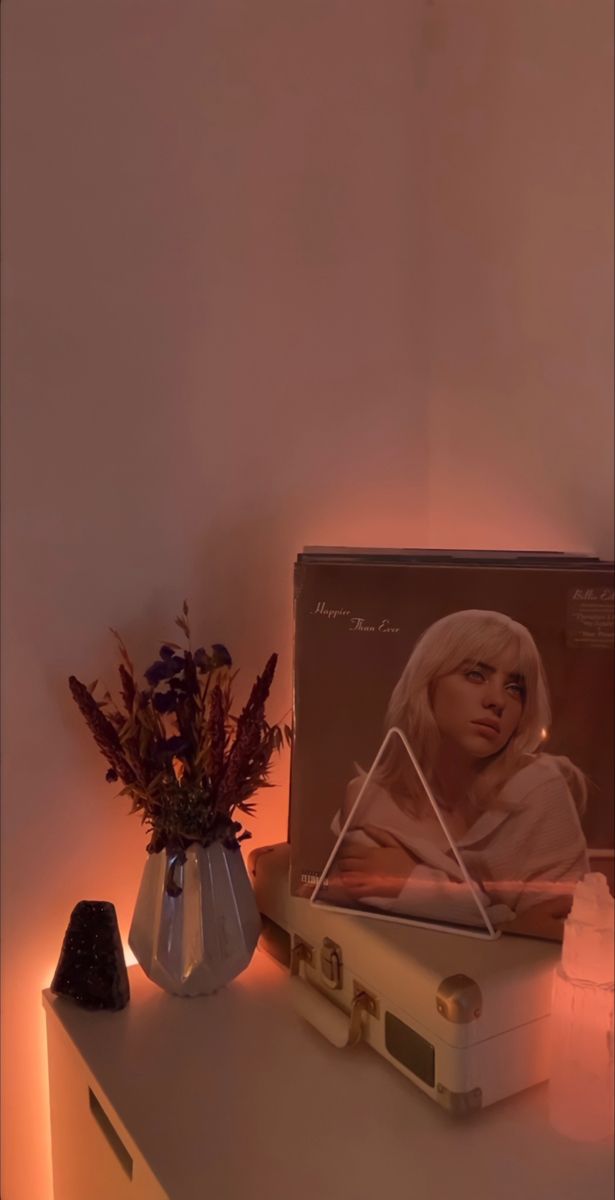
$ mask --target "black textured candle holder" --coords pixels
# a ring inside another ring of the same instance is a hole
[[[121,1010],[128,1002],[130,993],[128,978],[114,905],[110,902],[83,900],[73,909],[63,942],[59,960],[51,985],[52,992],[73,998],[77,1004],[86,1008],[100,1010]]]

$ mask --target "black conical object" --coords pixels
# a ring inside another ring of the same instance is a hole
[[[107,901],[84,901],[78,903],[72,912],[64,938],[58,964],[51,985],[52,992],[69,997],[85,1008],[101,1010],[120,1010],[129,1002],[129,983],[114,905]]]

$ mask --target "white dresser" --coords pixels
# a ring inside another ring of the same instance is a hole
[[[299,1019],[290,1008],[289,983],[282,968],[258,951],[249,969],[228,988],[208,998],[172,998],[150,983],[137,966],[130,969],[131,1002],[121,1013],[90,1013],[68,1000],[44,993],[47,1021],[55,1200],[335,1200],[602,1200],[613,1200],[613,1144],[577,1144],[557,1135],[547,1124],[547,1086],[539,1087],[462,1120],[451,1117],[366,1046],[339,1052]]]

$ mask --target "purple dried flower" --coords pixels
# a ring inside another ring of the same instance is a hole
[[[212,659],[214,667],[228,667],[232,666],[232,659],[228,649],[222,644],[216,643],[211,646],[212,652]]]
[[[170,658],[156,660],[144,673],[147,680],[150,686],[154,687],[161,682],[172,678],[184,669],[184,658],[177,655],[173,654]]]
[[[139,811],[151,835],[147,851],[180,854],[194,841],[206,846],[217,840],[234,849],[243,837],[241,822],[233,820],[234,810],[249,814],[254,811],[253,794],[267,784],[267,774],[273,750],[279,749],[283,734],[265,720],[265,706],[277,660],[273,654],[252,688],[248,701],[237,719],[232,714],[231,678],[222,671],[232,665],[231,655],[223,643],[214,643],[209,653],[202,645],[193,653],[166,642],[159,646],[159,656],[145,672],[147,686],[138,685],[125,645],[116,632],[120,653],[121,702],[116,704],[107,691],[100,705],[74,675],[70,679],[71,691],[99,747],[108,762],[107,779],[111,784],[120,780],[132,798],[132,812]],[[176,622],[189,639],[187,604]]]
[[[85,685],[80,682],[74,675],[68,679],[71,692],[91,731],[97,744],[109,763],[126,785],[136,782],[136,776],[126,758],[117,732],[112,723],[103,713]]]

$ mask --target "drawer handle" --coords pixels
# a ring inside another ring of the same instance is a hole
[[[127,1176],[131,1181],[133,1176],[133,1160],[110,1120],[92,1089],[88,1088],[90,1110],[105,1138]]]

